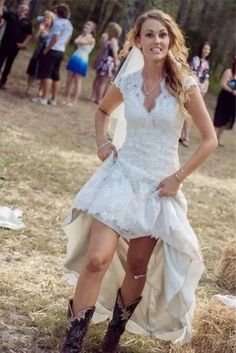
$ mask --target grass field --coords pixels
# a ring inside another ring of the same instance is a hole
[[[92,79],[92,72],[84,83],[82,96],[78,106],[71,108],[34,105],[24,93],[26,76],[25,71],[30,53],[24,52],[17,59],[6,91],[0,91],[0,177],[0,205],[21,209],[23,213],[23,220],[26,226],[22,231],[0,230],[0,353],[56,353],[61,345],[66,325],[66,313],[67,299],[73,294],[73,288],[68,285],[63,275],[62,264],[66,249],[66,240],[61,230],[61,226],[71,204],[71,199],[99,164],[95,151],[94,114],[96,106],[89,101]],[[191,175],[185,183],[184,190],[189,203],[189,219],[200,241],[205,262],[206,269],[197,291],[197,302],[209,301],[215,293],[227,294],[226,290],[217,286],[215,282],[215,270],[223,250],[229,241],[233,240],[235,229],[235,138],[233,131],[226,131],[224,137],[225,148],[218,147],[213,156],[197,171]],[[126,333],[122,340],[122,353],[166,353],[183,352],[194,353],[193,347],[180,348],[159,342],[149,337],[136,336]],[[92,326],[86,342],[86,353],[95,353],[97,346],[103,335],[105,324]],[[191,148],[180,147],[181,160],[186,160],[191,154],[199,141],[199,137],[196,131],[192,129]],[[215,104],[215,98],[211,96],[206,98],[208,108],[212,115]],[[66,82],[64,70],[62,82]]]

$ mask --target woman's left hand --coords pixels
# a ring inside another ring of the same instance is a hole
[[[180,187],[181,183],[176,177],[175,175],[169,175],[171,176],[167,177],[160,182],[156,190],[157,194],[161,197],[175,197]]]

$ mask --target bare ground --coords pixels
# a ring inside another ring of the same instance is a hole
[[[62,262],[66,249],[66,240],[61,230],[61,226],[71,204],[71,199],[99,164],[95,151],[94,114],[96,106],[89,101],[92,79],[92,72],[84,83],[82,96],[78,106],[71,108],[34,105],[25,94],[25,70],[30,53],[24,52],[18,57],[9,80],[8,90],[0,92],[0,177],[0,193],[1,197],[0,205],[20,209],[24,212],[23,218],[26,228],[20,231],[0,230],[0,351],[6,353],[57,353],[61,344],[66,325],[66,307],[68,298],[74,291],[66,282],[62,272]],[[235,200],[235,140],[233,131],[227,131],[224,136],[225,148],[218,147],[213,156],[197,171],[188,178],[184,187],[189,203],[189,219],[201,243],[206,269],[197,292],[197,302],[208,301],[216,293],[227,294],[227,290],[218,287],[215,282],[215,269],[224,248],[234,238],[235,224],[234,204]],[[163,343],[148,337],[130,335],[126,333],[123,338],[121,352],[125,353],[183,353],[195,353],[192,346],[178,347]],[[92,325],[87,342],[86,353],[95,352],[104,330],[105,324]],[[199,141],[198,133],[193,129],[190,149],[180,147],[180,155],[182,160],[188,159]],[[216,99],[210,95],[207,99],[208,110],[212,113]],[[65,72],[63,72],[63,82],[65,82]]]

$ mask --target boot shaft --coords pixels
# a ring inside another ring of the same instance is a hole
[[[114,308],[113,315],[111,322],[109,323],[109,327],[114,328],[116,328],[121,334],[124,332],[126,324],[133,314],[137,306],[141,300],[141,296],[136,300],[130,304],[125,306],[121,295],[121,290],[119,289],[118,291],[116,300]]]
[[[125,330],[125,327],[128,321],[131,317],[135,309],[141,300],[141,297],[136,300],[132,303],[126,306],[124,305],[120,289],[118,291],[116,300],[114,308],[112,320],[110,322],[105,336],[100,348],[100,353],[117,353],[120,339],[121,336]]]
[[[67,329],[65,342],[62,350],[61,353],[81,353],[82,351],[83,341],[86,334],[88,330],[91,319],[95,310],[95,307],[88,308],[81,311],[77,314],[74,317],[73,313],[72,308],[73,301],[71,299],[68,306],[68,314],[69,324]]]

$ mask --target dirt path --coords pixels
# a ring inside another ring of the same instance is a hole
[[[94,114],[96,106],[89,101],[92,73],[84,83],[81,101],[73,108],[41,106],[31,103],[30,99],[23,94],[25,87],[25,70],[29,56],[27,52],[18,57],[9,81],[9,88],[5,91],[0,91],[0,175],[6,179],[0,182],[1,205],[22,209],[26,228],[20,231],[0,230],[0,345],[5,353],[19,353],[58,352],[65,326],[66,300],[72,293],[72,288],[68,286],[62,274],[62,260],[65,253],[66,241],[60,227],[69,209],[73,196],[99,164],[95,151]],[[232,205],[235,199],[235,145],[233,131],[225,133],[225,147],[217,149],[208,162],[187,180],[184,187],[189,203],[189,217],[193,227],[200,239],[206,266],[206,270],[198,290],[198,300],[209,300],[213,294],[223,292],[215,283],[214,271],[224,247],[234,236],[235,219]],[[126,334],[123,339],[124,347],[122,352],[139,353],[172,352],[171,346],[160,343],[152,339]],[[104,324],[92,327],[87,346],[87,352],[93,353],[102,335]],[[181,160],[185,160],[193,151],[200,138],[193,128],[192,137],[192,146],[188,149],[180,147]],[[210,112],[214,107],[214,97],[208,97],[207,102]],[[62,80],[65,82],[65,73]]]

